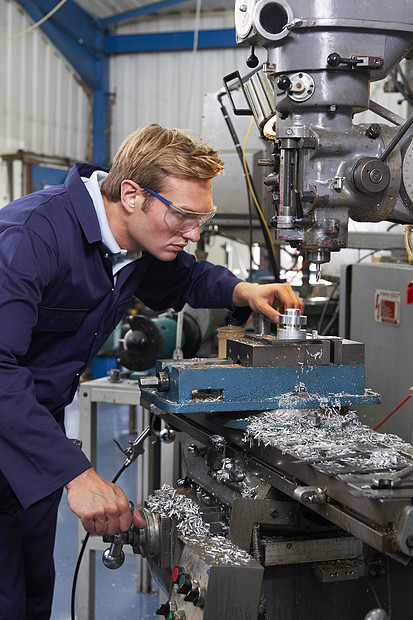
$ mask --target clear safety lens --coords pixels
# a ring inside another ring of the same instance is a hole
[[[191,212],[184,209],[173,204],[170,204],[165,213],[165,221],[169,227],[180,232],[189,232],[199,225],[200,229],[210,222],[216,213],[216,207],[214,207],[212,211],[204,214]]]
[[[148,188],[142,186],[143,189],[163,202],[167,207],[164,218],[166,223],[170,228],[180,232],[189,232],[198,226],[201,228],[211,221],[217,210],[215,206],[210,212],[204,213],[200,213],[194,212],[182,207],[175,205],[169,200],[158,193]]]

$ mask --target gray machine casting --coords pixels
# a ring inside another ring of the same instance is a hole
[[[277,238],[303,250],[309,261],[319,264],[330,261],[330,252],[346,247],[348,219],[375,222],[385,220],[401,223],[413,223],[413,117],[405,123],[399,116],[370,100],[369,87],[371,82],[384,79],[392,68],[413,51],[413,15],[408,0],[377,0],[373,2],[330,0],[321,2],[314,0],[236,0],[235,15],[237,42],[244,45],[264,47],[267,51],[267,62],[245,85],[245,93],[263,137],[274,140],[271,169],[265,182],[272,192],[276,214],[273,221]],[[379,123],[353,124],[353,114],[371,109],[396,127]],[[253,53],[246,63],[255,64]]]

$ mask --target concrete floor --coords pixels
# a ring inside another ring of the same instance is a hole
[[[136,557],[127,554],[122,568],[113,571],[106,568],[97,553],[96,568],[96,589],[95,618],[99,620],[147,620],[160,617],[155,614],[158,605],[159,597],[157,592],[149,594],[136,594]],[[54,599],[51,620],[70,620],[70,606],[73,575],[78,555],[78,546],[77,537],[78,519],[68,508],[65,491],[59,508],[55,555],[56,577]],[[136,437],[128,435],[128,406],[122,405],[99,404],[106,409],[103,415],[99,416],[98,447],[98,460],[97,467],[98,473],[107,479],[112,479],[122,464],[124,458],[111,439],[116,439],[126,448],[128,441]],[[77,397],[66,411],[66,429],[69,437],[78,437],[78,427],[79,413]],[[134,500],[134,489],[136,488],[134,463],[124,473],[118,482],[130,499]],[[90,618],[78,618],[75,620],[95,620]]]

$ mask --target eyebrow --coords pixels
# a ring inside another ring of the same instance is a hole
[[[160,200],[165,204],[169,206],[172,206],[176,208],[181,209],[186,213],[190,215],[191,214],[195,215],[206,216],[216,210],[216,206],[213,206],[213,209],[207,212],[201,212],[193,211],[180,205],[177,205],[172,201],[166,198],[160,194],[146,187],[141,186],[144,190],[148,192]]]

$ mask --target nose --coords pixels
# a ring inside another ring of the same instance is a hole
[[[199,224],[192,229],[190,231],[181,233],[184,238],[189,240],[193,242],[195,242],[199,241],[200,237],[200,228]]]

